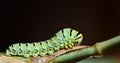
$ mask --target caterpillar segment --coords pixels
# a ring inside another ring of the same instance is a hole
[[[36,43],[34,41],[33,46],[34,46],[32,54],[29,56],[38,57],[36,56],[40,55],[41,51],[41,47],[39,43],[40,42]],[[29,51],[28,53],[30,53]]]
[[[50,40],[47,40],[47,48],[48,46],[47,51],[49,55],[50,55],[54,53],[54,48],[53,43],[50,42]]]
[[[19,56],[30,57],[30,56],[34,57],[41,56],[50,55],[57,51],[61,50],[62,49],[74,48],[72,47],[76,46],[80,45],[81,41],[82,43],[83,35],[81,34],[77,31],[73,29],[69,28],[65,28],[65,29],[59,31],[55,34],[56,35],[51,38],[47,40],[38,42],[30,43],[21,43],[11,44],[13,45],[9,46],[8,50],[7,48],[6,51],[5,55],[8,56],[14,55],[17,56],[15,55]]]

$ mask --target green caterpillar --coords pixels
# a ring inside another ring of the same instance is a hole
[[[32,43],[21,43],[11,44],[13,45],[9,46],[8,50],[7,48],[6,51],[5,55],[9,56],[14,55],[22,56],[27,57],[33,56],[34,57],[40,56],[44,56],[48,54],[49,55],[53,54],[54,52],[59,50],[62,49],[66,49],[71,48],[75,46],[80,45],[81,42],[83,38],[83,35],[78,33],[79,32],[75,30],[70,28],[66,28],[64,29],[59,31],[55,34],[56,35],[51,38],[45,41],[36,42]]]

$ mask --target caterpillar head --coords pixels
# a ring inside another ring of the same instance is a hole
[[[83,37],[83,35],[82,34],[78,34],[75,38],[74,44],[76,45],[80,45],[82,41]]]

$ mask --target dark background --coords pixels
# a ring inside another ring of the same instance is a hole
[[[8,46],[14,43],[22,42],[23,43],[38,41],[46,40],[53,36],[59,30],[67,27],[75,29],[81,32],[84,36],[84,40],[82,44],[92,45],[97,42],[98,42],[111,38],[120,34],[120,1],[114,0],[96,0],[98,1],[90,0],[71,1],[50,1],[32,0],[27,0],[21,1],[23,0],[15,1],[9,0],[7,1],[5,0],[0,2],[0,18],[1,16],[0,23],[0,49],[1,51],[5,51],[6,48],[8,48]]]

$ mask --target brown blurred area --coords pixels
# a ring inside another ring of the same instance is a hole
[[[30,42],[39,41],[48,39],[54,35],[59,30],[67,27],[75,29],[79,31],[84,34],[84,39],[82,44],[92,45],[96,43],[97,42],[103,41],[107,39],[111,38],[120,34],[120,1],[118,0],[96,0],[98,1],[92,0],[88,0],[70,1],[49,1],[31,0],[27,0],[13,1],[9,0],[7,1],[1,1],[0,4],[0,9],[1,7],[0,14],[0,18],[1,16],[0,22],[1,20],[0,27],[0,40],[2,44],[0,44],[0,47],[1,51],[5,51],[6,48],[11,44],[19,42],[25,42],[23,43]]]

